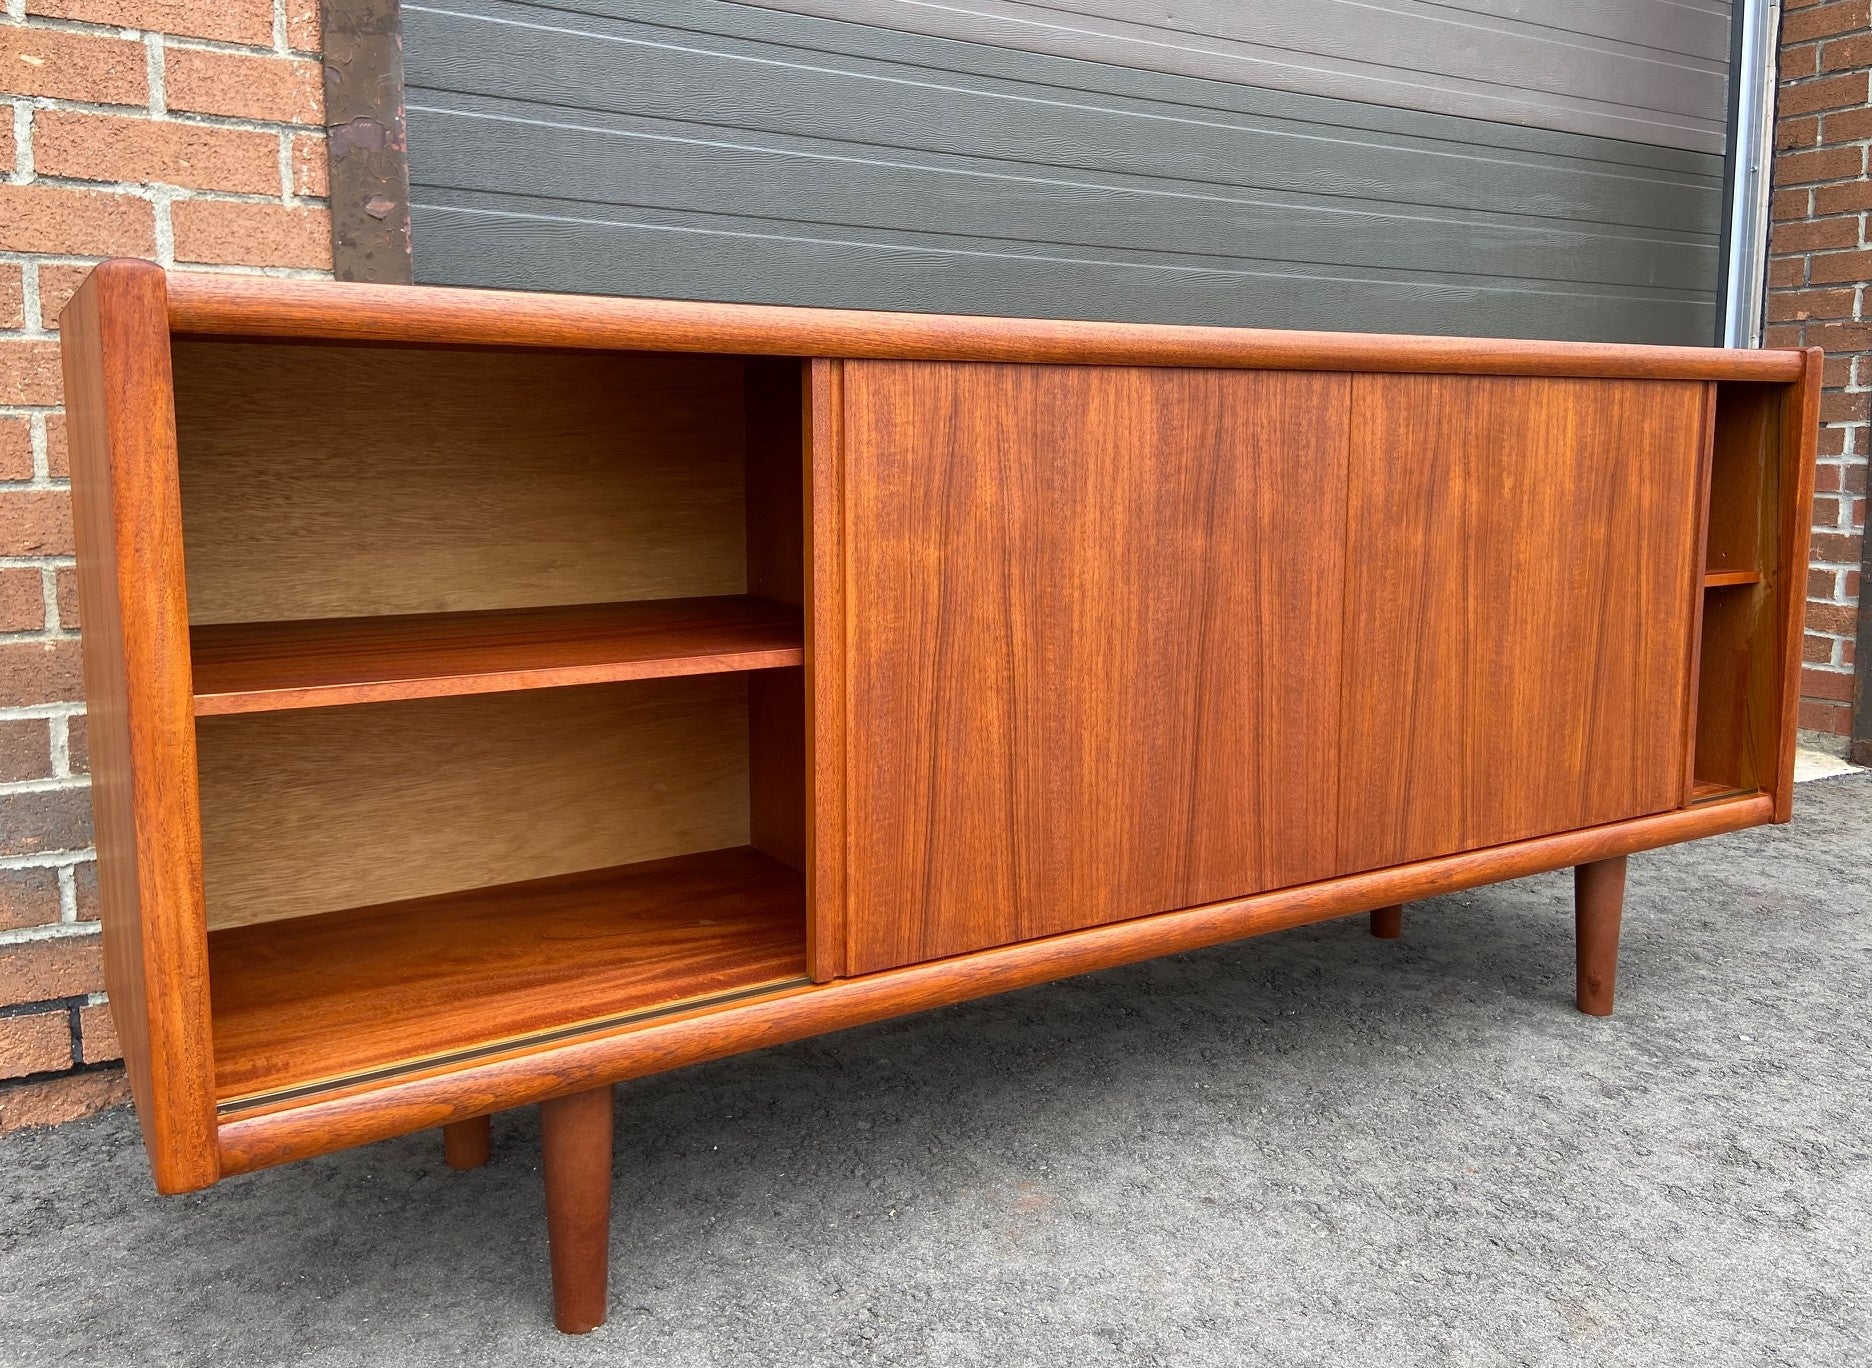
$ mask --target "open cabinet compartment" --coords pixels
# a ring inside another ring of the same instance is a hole
[[[1795,540],[1777,522],[1785,455],[1784,426],[1799,419],[1783,410],[1795,397],[1786,386],[1725,381],[1714,385],[1715,409],[1709,463],[1708,516],[1699,649],[1692,799],[1701,800],[1774,786],[1780,725],[1782,651],[1789,594],[1804,594],[1803,567],[1787,564],[1786,548]]]
[[[806,980],[802,363],[736,356],[177,340],[173,349],[217,1098],[226,1113]]]

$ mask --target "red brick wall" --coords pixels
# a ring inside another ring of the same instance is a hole
[[[58,311],[92,261],[121,253],[173,265],[323,275],[330,267],[317,0],[10,0],[0,27],[0,318],[0,1130],[73,1116],[122,1097],[124,1089],[101,978],[69,505],[56,333]]]
[[[1872,67],[1872,17],[1868,0],[1784,0],[1765,341],[1771,345],[1815,344],[1827,349],[1805,640],[1801,726],[1843,737],[1851,733],[1855,634],[1866,503],[1869,407],[1872,403],[1872,355],[1868,355],[1867,279],[1872,278],[1872,241],[1867,235],[1872,189],[1866,150],[1872,135],[1869,76]]]

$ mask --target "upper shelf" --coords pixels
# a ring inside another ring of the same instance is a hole
[[[792,666],[803,664],[802,618],[798,607],[746,595],[472,612],[194,626],[190,633],[197,717]]]

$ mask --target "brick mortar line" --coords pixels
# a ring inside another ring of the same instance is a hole
[[[146,29],[57,16],[30,15],[13,12],[13,0],[8,1],[8,19],[12,22],[0,21],[0,26],[27,29],[42,29],[134,41],[152,37],[169,44],[229,54],[268,58],[290,58],[320,64],[322,53],[314,49],[297,49],[280,45],[279,39],[268,45],[247,44],[160,29]]]
[[[319,208],[328,206],[328,197],[298,196],[283,203],[279,195],[258,192],[202,190],[162,183],[135,183],[87,180],[66,176],[36,175],[33,180],[22,184],[128,195],[151,202],[183,200],[194,202],[234,202],[294,208]]]
[[[86,710],[82,701],[64,701],[63,702],[23,705],[0,706],[0,721],[32,720],[36,719],[49,720],[60,717],[82,716]]]
[[[15,1089],[41,1082],[55,1082],[82,1075],[121,1071],[124,1067],[121,1060],[80,1063],[55,1071],[43,1071],[0,1082],[0,1097]]]
[[[0,781],[0,797],[41,792],[68,792],[81,788],[91,788],[91,780],[88,774],[82,775],[58,776],[36,779]]]
[[[70,555],[54,556],[48,555],[43,557],[15,556],[0,556],[0,569],[20,569],[71,568],[75,563]],[[29,489],[21,492],[63,492],[46,490]],[[18,635],[18,633],[0,633],[0,638]]]
[[[188,263],[171,268],[183,273],[262,275],[277,278],[332,280],[331,272],[320,268],[254,266],[242,264]],[[92,266],[111,258],[102,256],[83,256],[27,253],[11,249],[0,249],[0,262],[24,265],[52,264]],[[63,405],[0,404],[0,416],[24,416],[32,414],[55,414],[63,411]],[[300,197],[300,205],[322,207],[327,201],[313,197]],[[260,203],[279,204],[278,199],[261,199]],[[46,338],[56,338],[57,333],[47,332]],[[185,198],[190,192],[185,192],[176,198]]]
[[[142,118],[145,122],[178,124],[274,134],[316,135],[323,139],[326,132],[325,123],[259,119],[251,116],[221,114],[210,111],[178,110],[154,107],[154,101],[144,104],[116,104],[23,93],[11,93],[3,97],[29,108],[81,113],[114,118]]]
[[[66,850],[34,852],[29,854],[0,857],[0,872],[17,870],[42,868],[62,870],[93,861],[96,857],[94,845]],[[0,937],[9,933],[0,930]],[[86,922],[80,925],[90,925]]]
[[[72,922],[61,921],[38,926],[0,930],[0,947],[81,939],[98,935],[102,924],[94,921]]]
[[[74,1010],[79,1007],[97,1005],[89,1001],[93,994],[81,993],[14,1004],[0,1005],[0,1021],[33,1015],[49,1015],[54,1012]]]

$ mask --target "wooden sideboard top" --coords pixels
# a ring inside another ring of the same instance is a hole
[[[1797,350],[1759,350],[1291,331],[1065,320],[1045,320],[564,295],[418,286],[393,286],[171,273],[167,281],[170,326],[176,334],[490,346],[633,349],[914,360],[1028,362],[1240,368],[1791,382],[1800,379],[1804,359]]]

